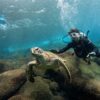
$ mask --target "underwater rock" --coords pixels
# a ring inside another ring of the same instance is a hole
[[[30,97],[30,99],[28,100],[52,100],[52,95],[53,97],[52,93],[49,88],[49,84],[45,81],[47,80],[43,80],[45,79],[39,76],[36,76],[35,79],[34,83],[27,81],[24,85],[20,90],[18,93],[20,95],[22,95]]]
[[[21,89],[19,88],[24,84],[26,80],[26,76],[25,69],[17,69],[13,70],[10,70],[5,72],[1,74],[0,75],[0,100],[6,100],[13,95],[19,90],[17,89]]]
[[[2,63],[0,63],[0,73],[4,72],[6,69],[5,70],[5,65]]]
[[[1,73],[8,70],[12,69],[11,65],[10,67],[9,64],[6,63],[8,62],[0,61],[0,73]]]
[[[33,68],[34,76],[34,82],[26,81],[26,75],[25,70],[26,66],[24,63],[20,69],[11,70],[4,72],[1,74],[0,75],[0,100],[40,100],[86,100],[100,100],[100,65],[94,61],[93,63],[93,60],[89,66],[85,61],[76,57],[75,55],[73,56],[70,54],[65,53],[61,55],[57,55],[63,57],[66,61],[65,65],[66,64],[71,74],[72,81],[71,83],[65,79],[69,77],[67,77],[65,69],[63,67],[61,68],[60,69],[54,66],[50,67],[44,66],[46,65],[39,67],[35,67]],[[15,83],[14,84],[12,80],[14,80]],[[18,81],[15,81],[16,80]]]
[[[31,82],[27,81],[21,88],[18,92],[17,95],[16,95],[8,99],[11,100],[19,100],[20,97],[20,100],[24,100],[25,96],[27,99],[28,100],[68,100],[64,97],[63,97],[62,93],[63,95],[63,93],[60,88],[58,83],[52,80],[44,78],[45,77],[39,76],[35,76],[34,78],[34,82]]]
[[[57,95],[60,90],[60,88],[57,82],[51,82],[49,85],[50,90],[51,90],[54,95]]]
[[[69,89],[70,93],[69,91],[69,94],[71,98],[71,99],[84,100],[84,99],[89,100],[100,100],[100,64],[99,66],[96,62],[92,61],[91,60],[91,64],[86,63],[86,62],[81,59],[76,57],[77,56],[70,56],[66,54],[63,55],[67,55],[63,58],[66,59],[67,63],[66,61],[67,66],[69,66],[69,69],[72,77],[72,81],[71,84],[68,85],[68,83],[65,87],[65,91]]]
[[[7,100],[34,100],[36,100],[32,98],[32,99],[30,97],[22,95],[15,95],[17,96],[13,96]]]
[[[53,100],[70,100],[66,98],[66,99],[64,97],[60,96],[55,96],[51,99]]]

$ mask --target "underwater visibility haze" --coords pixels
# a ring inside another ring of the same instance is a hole
[[[90,30],[89,37],[97,46],[100,46],[100,22],[99,24],[100,16],[100,0],[0,0],[0,53],[5,52],[11,53],[12,52],[19,50],[24,50],[32,47],[37,46],[41,47],[45,49],[50,49],[54,48],[55,49],[63,47],[68,41],[69,43],[70,39],[71,38],[67,37],[64,39],[63,38],[71,28],[75,27],[86,33],[89,29]],[[65,42],[66,40],[66,43],[63,43]]]
[[[100,100],[100,56],[99,52],[95,47],[95,52],[91,52],[90,49],[93,50],[94,46],[90,41],[86,41],[81,43],[74,49],[76,56],[75,56],[73,51],[66,52],[61,54],[57,54],[53,52],[64,47],[71,41],[71,39],[68,34],[71,28],[76,28],[85,33],[88,37],[96,46],[100,47],[100,0],[0,0],[0,100]],[[30,50],[33,47],[41,47],[39,48],[34,48]],[[85,47],[83,43],[87,42]],[[52,52],[48,52],[51,48]],[[90,43],[89,47],[86,45]],[[72,43],[72,47],[74,47]]]

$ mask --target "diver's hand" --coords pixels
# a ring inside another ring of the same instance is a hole
[[[49,50],[49,51],[54,53],[58,53],[58,51],[53,49]]]
[[[90,52],[87,56],[87,58],[90,58],[96,56],[96,53],[94,52]]]

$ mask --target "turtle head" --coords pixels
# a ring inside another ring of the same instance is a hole
[[[38,57],[38,56],[42,56],[43,51],[44,53],[43,49],[42,49],[38,47],[33,47],[35,48],[31,48],[31,53],[32,51],[33,56]]]

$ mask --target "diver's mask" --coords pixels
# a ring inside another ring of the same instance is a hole
[[[70,33],[70,35],[72,39],[72,40],[76,41],[80,40],[81,35],[79,34],[81,33],[74,32],[72,33]]]

